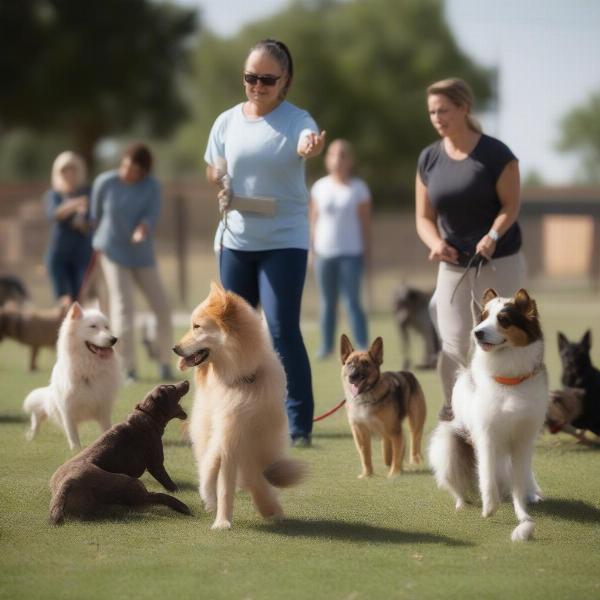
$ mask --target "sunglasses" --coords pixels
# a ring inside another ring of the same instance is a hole
[[[270,87],[274,86],[279,79],[281,79],[281,76],[277,76],[267,75],[261,76],[254,74],[248,73],[244,73],[243,77],[245,82],[251,85],[256,85],[259,81],[265,86]]]

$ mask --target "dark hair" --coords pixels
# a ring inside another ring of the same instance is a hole
[[[127,148],[123,153],[122,158],[129,158],[131,162],[137,165],[144,170],[145,174],[151,171],[153,163],[153,157],[149,148],[144,143],[134,143]]]
[[[287,46],[282,42],[271,38],[267,38],[260,41],[251,48],[249,54],[254,51],[261,51],[266,53],[277,61],[283,70],[287,75],[287,82],[282,91],[283,96],[286,95],[290,87],[293,76],[293,60],[290,52]]]

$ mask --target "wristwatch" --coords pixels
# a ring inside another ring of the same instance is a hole
[[[494,228],[490,229],[487,235],[495,242],[496,242],[499,240],[500,236],[498,232],[494,229],[492,229]]]

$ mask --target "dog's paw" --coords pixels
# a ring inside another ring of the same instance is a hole
[[[421,464],[422,462],[422,456],[419,454],[415,454],[417,455],[411,456],[410,461],[410,465],[413,466],[417,466]]]
[[[539,490],[536,492],[530,493],[527,498],[527,502],[531,504],[535,504],[540,502],[544,500],[543,494]]]
[[[389,479],[393,479],[401,475],[402,474],[402,470],[400,469],[396,469],[398,470],[390,470],[387,475],[388,480]]]
[[[231,522],[225,519],[218,519],[212,524],[211,529],[214,530],[227,530],[231,529]]]
[[[485,503],[483,506],[482,512],[482,516],[483,518],[487,518],[494,515],[497,510],[498,507],[498,503],[494,502],[489,502],[491,503]]]
[[[35,435],[35,434],[32,430],[28,430],[25,434],[25,437],[28,442],[30,442],[34,439]]]
[[[462,510],[464,508],[465,504],[465,502],[463,498],[457,498],[455,504],[455,509],[457,512]]]
[[[365,479],[373,476],[373,472],[372,471],[368,472],[369,471],[363,471],[356,477],[359,479]]]

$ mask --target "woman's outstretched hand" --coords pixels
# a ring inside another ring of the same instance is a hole
[[[311,158],[320,154],[324,148],[325,145],[326,131],[324,130],[319,134],[312,132],[304,136],[301,140],[298,147],[298,154],[304,158]]]

